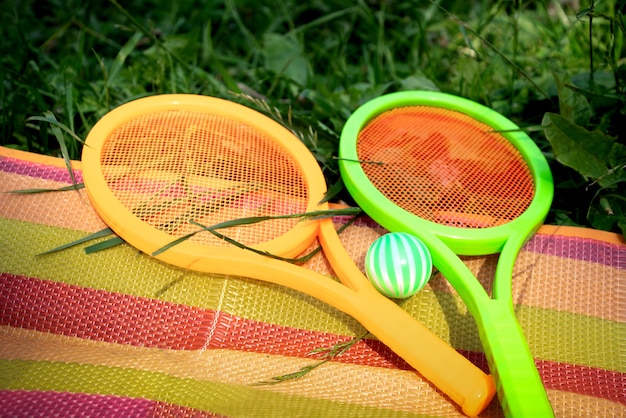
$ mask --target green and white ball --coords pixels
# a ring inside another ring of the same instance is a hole
[[[431,277],[432,269],[432,259],[428,248],[419,238],[407,233],[389,233],[382,236],[372,243],[366,254],[365,263],[365,268],[367,276],[377,290],[384,295],[391,298],[406,298],[413,295],[423,288]]]

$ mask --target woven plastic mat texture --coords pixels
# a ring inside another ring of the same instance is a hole
[[[373,337],[366,337],[339,356],[297,379],[271,385],[256,384],[300,369],[320,361],[311,351],[349,341],[365,332],[356,320],[321,302],[290,289],[245,278],[196,273],[163,264],[125,244],[90,254],[84,251],[92,242],[41,256],[45,251],[79,239],[106,227],[91,208],[84,190],[27,194],[6,192],[29,189],[56,189],[73,183],[62,160],[0,148],[0,283],[0,416],[253,417],[460,417],[460,409]],[[514,277],[515,311],[524,331],[557,417],[626,417],[626,244],[618,235],[578,228],[545,226],[526,245],[517,260]],[[425,289],[402,305],[411,314],[486,372],[487,367],[474,320],[445,278],[435,274]],[[368,245],[385,231],[368,219],[358,221],[341,234],[342,240],[361,267]],[[497,257],[465,257],[465,261],[488,289]],[[307,263],[307,268],[333,275],[322,254]],[[503,416],[496,398],[480,416]],[[80,163],[75,164],[76,181],[81,182]]]

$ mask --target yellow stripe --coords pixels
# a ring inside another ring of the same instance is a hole
[[[83,237],[89,234],[71,230],[9,220],[0,218],[0,243],[11,243],[11,251],[0,251],[0,263],[4,272],[56,281],[74,285],[179,303],[209,309],[220,309],[241,317],[287,326],[350,335],[363,332],[353,319],[331,307],[299,292],[284,287],[255,280],[200,273],[181,269],[161,263],[125,244],[108,250],[89,255],[84,254],[82,245],[44,256],[35,257],[40,253]]]
[[[211,412],[230,417],[287,417],[302,416],[324,418],[330,416],[351,416],[381,418],[398,416],[398,412],[355,404],[348,404],[320,399],[313,399],[267,391],[257,388],[178,378],[164,374],[131,369],[86,365],[82,364],[0,360],[0,369],[3,373],[0,382],[4,390],[36,390],[121,396],[148,399]],[[403,413],[403,417],[434,417],[439,415]]]
[[[593,367],[626,373],[626,362],[623,354],[624,338],[626,334],[626,323],[605,320],[594,317],[546,309],[541,309],[529,307],[518,307],[516,314],[527,338],[531,352],[535,358]]]

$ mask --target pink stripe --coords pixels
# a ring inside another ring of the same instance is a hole
[[[6,158],[0,158],[0,171],[37,178],[71,184],[72,182],[71,178],[66,168],[55,167],[47,165],[5,157]],[[78,183],[82,183],[82,172],[74,169],[75,178]]]
[[[566,236],[550,235],[536,235],[525,245],[525,250],[537,253],[578,260],[601,264],[616,268],[622,270],[626,269],[626,246],[608,243],[591,239]]]
[[[14,390],[0,390],[0,415],[14,418],[29,417],[104,417],[144,418],[161,416],[182,417],[195,417],[200,418],[209,417],[218,418],[219,415],[199,410],[146,399],[79,393]]]
[[[0,393],[0,409],[2,416],[11,417],[51,417],[55,416],[62,417],[108,417],[112,416],[134,418],[141,418],[151,416],[151,412],[154,408],[156,402],[144,399],[62,392],[27,391],[19,390],[12,391],[3,389]]]

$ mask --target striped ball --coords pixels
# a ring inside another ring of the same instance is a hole
[[[407,233],[388,233],[377,239],[368,249],[365,260],[365,268],[367,276],[377,290],[384,295],[391,298],[406,298],[412,296],[424,287],[430,278],[432,271],[432,258],[426,245],[419,238]]]

